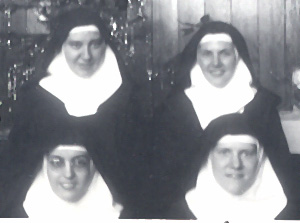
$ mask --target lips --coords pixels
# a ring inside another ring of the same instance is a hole
[[[93,63],[82,63],[78,65],[80,66],[79,67],[83,69],[88,69],[92,67]]]
[[[224,175],[228,178],[235,179],[242,179],[244,176],[244,174],[240,173],[231,173],[230,174],[226,174]]]
[[[76,185],[76,183],[60,183],[60,185],[63,189],[67,190],[71,190],[75,189]]]
[[[219,77],[223,75],[224,73],[224,71],[222,70],[210,70],[210,72],[209,70],[210,74],[216,77]]]

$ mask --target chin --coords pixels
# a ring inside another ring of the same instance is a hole
[[[63,200],[67,202],[74,203],[80,200],[83,196],[83,194],[77,190],[74,190],[70,191],[60,191],[59,195],[58,193],[57,195]]]
[[[227,182],[227,187],[223,187],[223,189],[224,189],[229,193],[236,196],[239,196],[245,193],[246,189],[245,191],[245,188],[240,186],[241,185],[235,185],[237,184],[233,182],[229,182],[228,184]]]
[[[93,76],[94,72],[90,71],[92,72],[88,72],[84,71],[86,72],[76,72],[77,75],[82,78],[91,78],[89,77]]]
[[[246,192],[248,192],[246,191],[250,188],[248,186],[247,188],[243,187],[242,188],[240,187],[236,188],[231,188],[227,191],[229,192],[233,195],[237,196],[241,196],[242,195]]]
[[[60,196],[61,199],[67,202],[74,203],[78,202],[82,197],[83,196],[73,195],[66,195],[64,196]]]

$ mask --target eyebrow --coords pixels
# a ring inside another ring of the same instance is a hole
[[[71,158],[72,159],[79,158],[80,157],[84,157],[89,158],[91,157],[87,154],[81,154],[83,155],[78,155]],[[51,154],[46,155],[49,157],[53,156],[51,157],[56,157],[60,158],[65,159],[63,156]]]
[[[216,149],[231,149],[230,147],[232,146],[229,144],[219,144],[221,145],[217,145],[213,148]],[[245,144],[253,146],[251,147],[253,148],[247,148],[250,149],[256,149],[259,147],[254,143],[242,143]],[[244,149],[242,150],[246,150],[248,149]]]
[[[90,156],[88,154],[84,155],[85,154],[77,156],[76,156],[71,159],[72,160],[77,159],[82,157],[85,158],[90,159]]]
[[[99,41],[100,45],[101,44],[106,41],[105,40],[105,39],[101,37],[99,37],[99,38],[91,40],[91,42]]]

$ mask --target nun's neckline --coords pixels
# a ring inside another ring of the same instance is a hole
[[[70,68],[62,54],[57,55],[49,66],[51,73],[40,81],[39,84],[44,90],[51,94],[63,103],[68,114],[72,116],[79,117],[94,115],[97,113],[99,106],[106,102],[120,87],[122,83],[122,79],[116,57],[113,51],[107,45],[104,62],[102,64],[90,79],[83,79],[76,76]],[[68,86],[63,84],[65,83],[69,84]]]

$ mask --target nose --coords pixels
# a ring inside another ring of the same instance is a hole
[[[220,64],[220,56],[216,53],[214,54],[213,55],[213,65],[215,66],[219,66]]]
[[[67,163],[65,167],[64,173],[64,177],[68,179],[72,179],[75,175],[74,169],[72,165],[69,163]]]
[[[232,157],[231,164],[232,168],[237,169],[241,169],[242,167],[242,162],[241,157],[237,155],[233,155]]]
[[[89,46],[84,46],[86,47],[83,47],[81,55],[82,59],[85,59],[83,60],[87,61],[91,60],[91,52]]]

